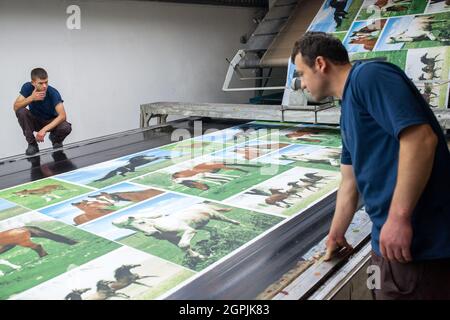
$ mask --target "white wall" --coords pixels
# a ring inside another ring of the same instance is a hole
[[[240,46],[239,37],[253,27],[251,20],[253,9],[150,2],[124,1],[50,1],[0,0],[0,64],[1,68],[0,105],[0,120],[1,136],[0,158],[24,152],[27,145],[12,109],[13,103],[18,94],[21,85],[29,79],[30,69],[42,66],[48,71],[50,84],[59,90],[64,100],[69,122],[73,123],[73,133],[66,139],[68,143],[131,129],[139,127],[139,105],[143,103],[162,101],[246,103],[251,93],[225,93],[221,90],[227,67],[225,58],[232,58]],[[66,28],[66,9],[71,3],[81,6],[81,30],[70,30]],[[50,146],[48,141],[41,148]]]

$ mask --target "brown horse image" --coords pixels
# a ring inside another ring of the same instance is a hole
[[[60,199],[61,197],[52,193],[53,192],[57,190],[67,190],[64,186],[58,185],[50,185],[46,186],[34,189],[26,189],[12,193],[15,195],[20,197],[37,196],[41,196],[47,202],[51,202],[52,198],[56,199]]]
[[[366,36],[359,36],[361,37],[352,38],[349,43],[352,44],[361,44],[365,50],[372,51],[377,41],[377,39],[376,37]]]
[[[209,162],[205,163],[202,163],[195,166],[191,169],[180,171],[173,174],[172,177],[175,183],[181,184],[190,188],[195,188],[204,191],[208,190],[209,186],[205,183],[217,184],[221,184],[229,182],[238,177],[234,175],[219,174],[219,170],[230,171],[239,171],[244,173],[248,173],[248,171],[238,167],[247,167],[260,168],[262,165],[248,164],[227,164],[223,162]]]
[[[315,143],[319,143],[323,140],[319,139],[313,139],[316,138],[324,137],[326,136],[319,134],[322,133],[318,130],[310,129],[299,129],[295,131],[284,135],[288,138],[293,139],[298,141],[302,141]]]
[[[104,202],[83,200],[82,202],[72,203],[72,205],[84,212],[73,219],[73,220],[76,225],[79,225],[90,221],[108,214],[114,212],[114,210],[106,209],[112,205]]]
[[[328,177],[317,175],[317,173],[306,173],[304,178],[301,178],[297,181],[286,183],[290,187],[286,190],[280,189],[270,188],[268,192],[255,188],[245,192],[245,194],[261,196],[265,197],[264,202],[269,205],[273,205],[282,208],[288,208],[292,206],[292,203],[287,202],[288,199],[295,196],[299,198],[302,198],[301,192],[305,190],[314,191],[319,188],[318,185],[320,181],[328,179]]]
[[[42,245],[33,242],[30,238],[36,237],[49,239],[58,242],[70,245],[74,245],[78,242],[76,241],[61,235],[56,234],[52,232],[33,226],[24,226],[26,227],[16,228],[0,232],[0,254],[12,249],[16,246],[20,246],[32,249],[38,254],[41,259],[43,257],[49,254],[45,250]]]
[[[124,201],[135,202],[139,202],[151,198],[164,192],[158,190],[152,189],[145,189],[147,190],[140,191],[118,192],[113,193],[101,192],[100,194],[89,196],[89,198],[94,198],[98,200],[102,200],[108,202],[112,205],[116,202]]]
[[[378,20],[361,28],[354,31],[352,33],[351,37],[360,36],[367,36],[374,32],[382,31],[380,30],[383,28],[387,21],[387,19],[381,19],[383,20]]]
[[[250,189],[252,190],[246,192],[246,194],[253,195],[257,195],[266,197],[264,201],[265,201],[266,204],[271,205],[278,206],[276,207],[286,208],[290,207],[292,204],[285,201],[292,195],[287,192],[282,191],[282,189],[276,189],[272,188],[268,190],[270,193],[257,189]],[[286,205],[284,207],[280,204],[282,204]]]
[[[386,11],[390,12],[391,11],[404,11],[408,9],[410,7],[406,5],[410,5],[412,0],[378,0],[374,3],[374,7],[379,8],[377,9],[384,12]]]

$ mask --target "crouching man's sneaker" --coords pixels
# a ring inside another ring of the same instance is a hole
[[[33,155],[39,152],[39,148],[37,143],[33,143],[35,144],[29,144],[28,147],[25,152],[26,155]]]
[[[55,142],[57,143],[53,143],[53,149],[56,149],[64,147],[63,146],[63,144],[61,143]]]

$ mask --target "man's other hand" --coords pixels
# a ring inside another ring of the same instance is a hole
[[[380,249],[382,256],[390,261],[395,262],[406,263],[412,261],[410,249],[413,235],[413,231],[410,218],[404,218],[391,214],[389,214],[388,218],[382,228],[380,235]]]
[[[44,139],[47,132],[44,130],[40,130],[36,135],[36,141],[39,142],[44,142]]]

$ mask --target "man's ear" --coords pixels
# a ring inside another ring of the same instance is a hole
[[[320,71],[324,72],[327,66],[327,62],[323,56],[317,56],[315,60],[315,64],[316,70],[320,70]]]

